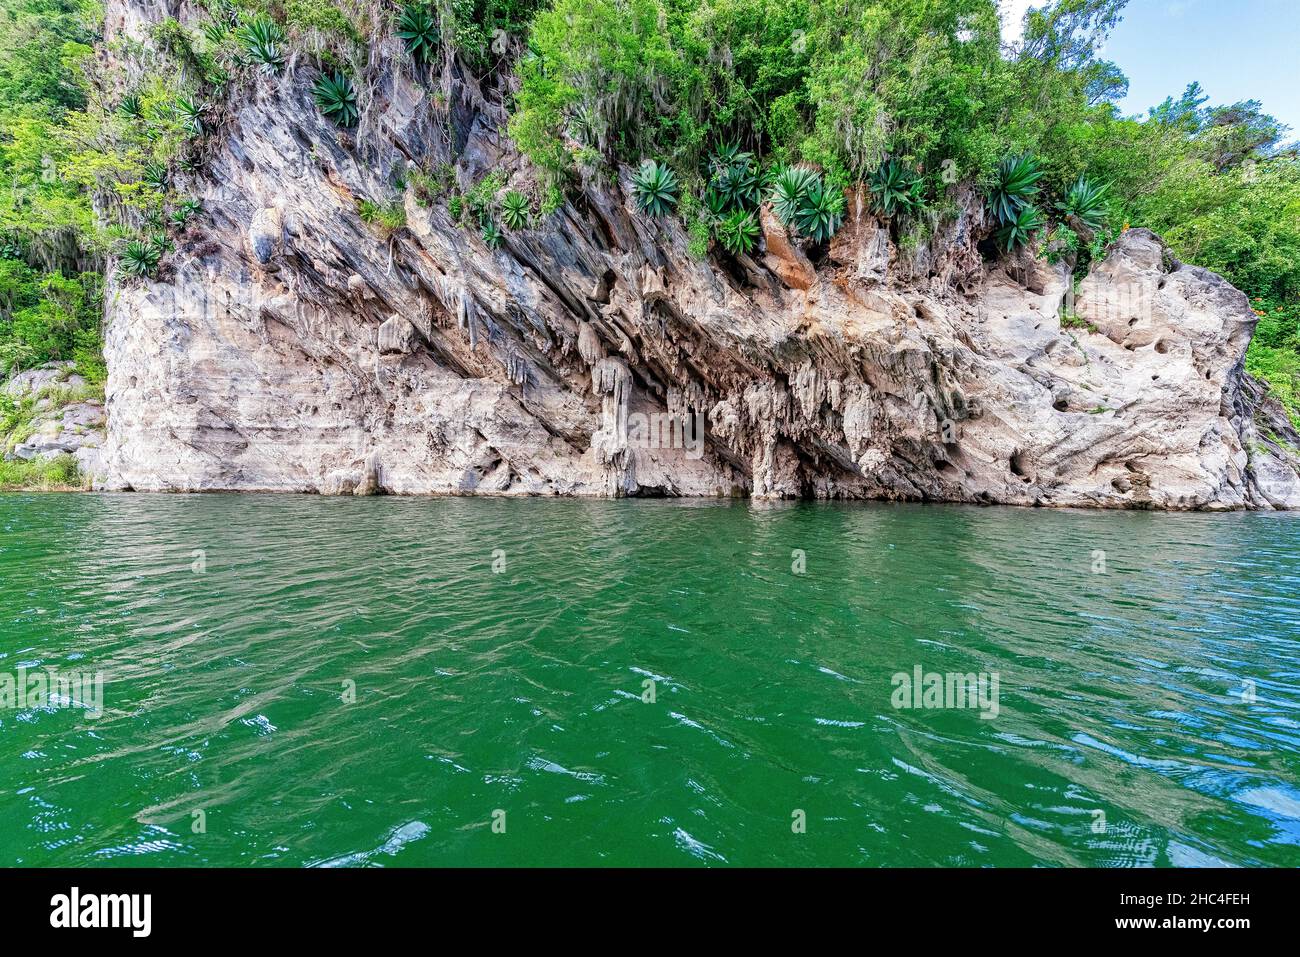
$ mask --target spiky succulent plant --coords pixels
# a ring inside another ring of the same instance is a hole
[[[143,111],[142,101],[139,95],[135,94],[129,94],[124,96],[118,108],[118,112],[129,119],[138,120],[143,119],[144,114]]]
[[[739,162],[724,168],[714,176],[711,186],[726,202],[729,209],[748,209],[756,206],[761,198],[763,185],[761,177],[747,157],[743,162]]]
[[[897,159],[883,162],[871,177],[869,184],[875,206],[878,211],[888,216],[916,211],[922,204],[922,181],[918,175]]]
[[[154,244],[140,240],[131,240],[126,243],[120,252],[119,271],[124,277],[146,277],[152,275],[160,262],[162,251]]]
[[[654,160],[645,160],[632,177],[632,187],[635,200],[641,210],[654,217],[664,216],[672,212],[678,201],[677,193],[678,183],[676,175],[669,167]]]
[[[190,98],[183,96],[179,96],[173,105],[173,111],[186,133],[191,136],[201,136],[204,131],[202,119],[202,107]]]
[[[322,113],[343,127],[349,127],[355,124],[359,116],[356,91],[350,79],[344,73],[336,71],[332,74],[321,74],[313,88],[313,96]]]
[[[1014,215],[996,234],[997,241],[1009,252],[1018,247],[1026,244],[1046,222],[1042,214],[1034,205],[1024,205],[1019,208]]]
[[[503,236],[498,226],[490,218],[481,224],[481,237],[483,241],[489,248],[494,249],[498,248],[501,244],[503,240]]]
[[[1100,229],[1106,222],[1106,203],[1109,187],[1109,183],[1096,183],[1081,175],[1068,191],[1064,201],[1057,205],[1064,215],[1077,217],[1083,224],[1092,229]]]
[[[769,198],[776,216],[784,224],[788,226],[794,225],[798,211],[803,202],[808,190],[812,185],[820,183],[820,178],[816,172],[806,167],[798,166],[788,166],[778,172]]]
[[[418,61],[427,62],[432,59],[440,40],[440,34],[430,9],[425,3],[413,3],[406,6],[399,17],[397,34],[404,42],[409,53]]]
[[[733,254],[748,254],[753,250],[760,234],[760,229],[756,214],[752,211],[736,210],[719,223],[716,230],[717,236],[723,247]]]
[[[845,204],[842,190],[825,184],[819,179],[808,187],[795,217],[795,226],[798,232],[816,242],[825,242],[831,238],[839,227],[843,219]]]
[[[510,229],[517,230],[525,228],[529,220],[529,203],[527,197],[517,191],[512,190],[506,193],[502,201],[501,214],[503,220]]]
[[[141,179],[144,184],[158,191],[162,191],[166,189],[168,176],[167,169],[164,164],[157,162],[150,162],[144,166]]]
[[[1007,156],[999,163],[994,183],[988,195],[989,203],[993,213],[1000,223],[1006,224],[1014,220],[1021,209],[1030,204],[1039,191],[1038,181],[1044,175],[1036,159],[1029,153],[1018,156]]]
[[[171,224],[178,229],[183,229],[188,223],[191,218],[201,211],[202,207],[201,203],[195,200],[187,199],[178,204],[173,210],[170,217]]]
[[[236,30],[236,38],[243,47],[246,55],[252,62],[257,63],[263,72],[273,73],[278,72],[283,65],[285,37],[282,29],[273,19],[263,14],[258,14]]]

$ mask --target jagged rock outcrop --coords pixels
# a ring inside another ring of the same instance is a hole
[[[961,196],[961,213],[920,247],[904,252],[858,197],[834,242],[812,258],[767,216],[761,255],[694,260],[680,222],[642,217],[628,198],[628,177],[590,189],[532,228],[506,232],[499,250],[452,222],[445,200],[423,205],[411,187],[403,195],[407,224],[387,234],[365,225],[356,214],[359,199],[386,200],[409,166],[453,162],[463,189],[498,169],[522,192],[534,189],[530,171],[503,136],[503,109],[463,90],[446,102],[407,70],[382,73],[358,132],[344,135],[315,110],[306,69],[254,81],[236,95],[206,171],[186,183],[204,203],[203,235],[180,245],[170,282],[117,285],[106,298],[109,426],[102,486],[146,490],[248,489],[330,493],[447,493],[888,498],[1034,505],[1178,508],[1300,507],[1299,437],[1242,368],[1255,317],[1242,294],[1212,273],[1176,262],[1153,233],[1129,230],[1071,298],[1067,272],[1026,254],[986,264],[978,245],[989,231],[977,196]],[[110,14],[110,28],[139,32],[139,24]]]

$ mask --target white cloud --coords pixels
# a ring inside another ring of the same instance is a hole
[[[1023,18],[1025,14],[1032,6],[1041,5],[1041,0],[1037,3],[1033,0],[999,0],[999,11],[1002,23],[1002,31],[1003,41],[1009,43],[1015,43],[1021,40],[1023,32]]]

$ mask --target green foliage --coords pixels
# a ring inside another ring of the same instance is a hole
[[[1269,346],[1253,340],[1246,355],[1246,368],[1248,372],[1266,382],[1269,387],[1269,393],[1283,405],[1295,427],[1300,430],[1300,355],[1294,347]]]
[[[159,192],[166,191],[168,183],[168,172],[165,164],[158,162],[151,162],[144,165],[141,176],[141,182],[150,188]]]
[[[495,208],[496,194],[505,186],[506,178],[504,172],[498,169],[494,169],[482,177],[465,195],[465,206],[476,218],[483,219]]]
[[[652,217],[666,216],[676,207],[678,200],[678,181],[675,173],[665,165],[653,160],[645,160],[632,177],[632,191],[638,208]]]
[[[191,99],[185,96],[177,97],[174,109],[185,131],[192,136],[201,136],[204,131],[202,119],[202,108]]]
[[[503,197],[501,216],[506,225],[513,230],[519,230],[527,227],[529,220],[529,201],[523,194],[516,191],[510,191]]]
[[[163,252],[154,244],[140,240],[130,240],[124,244],[119,257],[119,271],[122,276],[129,278],[144,278],[153,276],[159,264]]]
[[[803,204],[810,187],[820,184],[820,178],[814,170],[800,166],[784,167],[777,173],[770,199],[775,214],[780,221],[787,226],[794,226],[800,206]]]
[[[398,35],[404,42],[407,50],[418,62],[429,62],[433,57],[440,41],[440,34],[430,8],[425,3],[411,3],[403,9],[398,22]]]
[[[503,235],[493,220],[487,219],[481,223],[481,237],[484,243],[491,249],[495,249],[499,247],[503,240]]]
[[[25,461],[20,459],[0,459],[0,490],[6,491],[23,490],[50,491],[82,488],[82,484],[76,460],[71,454],[62,453],[51,458],[37,458]]]
[[[563,206],[565,200],[563,191],[556,184],[552,184],[545,190],[540,207],[540,212],[543,217],[548,216],[557,211]]]
[[[845,206],[843,192],[838,188],[824,183],[819,179],[808,185],[795,216],[795,228],[802,235],[820,243],[829,240],[839,228],[843,218]]]
[[[1042,214],[1034,205],[1021,205],[1012,216],[996,233],[996,239],[1008,252],[1029,242],[1046,222]]]
[[[990,208],[997,221],[1002,224],[1012,223],[1021,211],[1032,203],[1033,199],[1040,191],[1039,182],[1044,174],[1037,159],[1030,154],[1004,157],[998,164],[995,179],[988,195]]]
[[[379,203],[369,200],[361,200],[358,204],[358,214],[362,220],[368,224],[376,226],[384,233],[389,233],[406,225],[407,220],[404,204],[398,199],[387,203]]]
[[[736,210],[719,223],[717,229],[717,236],[723,247],[733,254],[747,254],[753,251],[761,232],[756,214],[752,211]]]
[[[697,259],[704,259],[708,253],[713,232],[712,223],[706,215],[699,215],[688,225],[688,254]]]
[[[711,164],[713,174],[710,189],[725,210],[752,209],[761,201],[765,181],[756,166],[752,154],[740,150],[734,145],[715,155]]]
[[[1106,207],[1109,184],[1096,183],[1081,175],[1070,188],[1064,201],[1057,206],[1063,215],[1075,217],[1086,226],[1094,230],[1102,227],[1106,220]]]
[[[257,14],[235,30],[236,38],[243,48],[248,59],[258,65],[263,72],[276,73],[282,68],[285,57],[285,36],[279,24],[268,16],[263,14]]]
[[[322,113],[343,127],[350,127],[358,121],[359,113],[356,91],[350,79],[341,72],[336,72],[331,75],[322,73],[313,87],[313,96]]]
[[[889,160],[881,165],[872,176],[869,184],[876,209],[887,216],[918,211],[923,203],[923,183],[917,175],[898,160]]]
[[[184,229],[192,218],[202,210],[202,204],[195,200],[189,199],[178,203],[171,213],[170,222],[177,229]]]

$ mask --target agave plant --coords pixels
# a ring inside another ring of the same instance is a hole
[[[1019,211],[1030,204],[1033,198],[1040,191],[1037,182],[1044,175],[1036,159],[1029,153],[1014,157],[1006,157],[999,164],[994,184],[989,194],[989,202],[994,214],[1000,223],[1006,224],[1014,220]]]
[[[793,225],[799,208],[802,204],[809,188],[816,184],[820,184],[820,178],[816,172],[808,168],[799,166],[784,167],[776,176],[773,188],[769,198],[777,218],[787,226]]]
[[[165,190],[167,185],[167,169],[164,164],[157,162],[150,162],[144,166],[141,179],[144,184],[156,190],[161,191]]]
[[[124,96],[118,108],[118,112],[122,115],[130,119],[137,120],[143,119],[144,116],[142,102],[140,96],[135,94],[129,94]]]
[[[888,216],[916,211],[922,204],[923,181],[911,170],[898,160],[890,160],[881,164],[869,181],[869,187],[873,195],[876,208],[882,213]]]
[[[1081,175],[1068,191],[1065,200],[1057,206],[1065,216],[1076,216],[1084,225],[1094,230],[1101,228],[1105,224],[1106,214],[1105,205],[1109,187],[1108,183],[1095,183]]]
[[[1045,220],[1040,211],[1034,205],[1024,205],[1019,208],[1012,218],[996,234],[997,241],[1002,244],[1008,252],[1027,243],[1044,224]]]
[[[645,160],[631,179],[633,192],[638,208],[654,217],[667,215],[676,207],[678,200],[677,194],[678,184],[676,174],[667,166],[652,160]]]
[[[172,212],[170,219],[173,226],[178,229],[183,229],[188,223],[191,218],[201,211],[202,207],[201,203],[195,200],[187,199],[178,204]]]
[[[230,28],[228,24],[220,20],[211,20],[204,25],[202,31],[207,43],[214,47],[221,45],[230,33]]]
[[[753,250],[760,233],[759,223],[753,211],[736,210],[717,225],[717,237],[724,247],[733,254],[748,254]]]
[[[527,226],[529,218],[529,204],[527,199],[522,193],[515,191],[509,191],[502,200],[502,219],[509,228],[513,230],[523,229]]]
[[[405,7],[398,21],[398,35],[404,42],[409,53],[418,61],[427,62],[432,58],[440,39],[440,35],[429,7],[423,3],[412,3]]]
[[[204,131],[202,119],[202,108],[191,99],[182,96],[177,98],[173,106],[174,114],[180,121],[185,132],[191,136],[201,136]]]
[[[349,127],[355,124],[359,116],[356,91],[350,79],[342,73],[336,71],[333,75],[323,74],[318,78],[313,88],[313,94],[316,102],[322,113],[336,122],[340,126]]]
[[[751,152],[742,150],[739,143],[731,143],[720,146],[710,159],[710,170],[712,175],[716,177],[735,167],[749,168],[754,158]]]
[[[236,30],[236,37],[245,50],[249,59],[258,64],[263,72],[277,73],[283,65],[285,36],[279,25],[267,15],[259,14]]]
[[[165,232],[158,231],[151,234],[148,240],[148,244],[157,254],[159,258],[173,248],[173,244]]]
[[[124,277],[146,277],[153,274],[161,259],[162,251],[154,244],[138,240],[131,240],[126,243],[120,254],[119,271]]]
[[[703,198],[703,204],[710,218],[714,220],[720,219],[726,214],[729,204],[727,197],[722,194],[711,185],[705,192]]]
[[[823,242],[829,240],[840,226],[843,218],[845,205],[842,191],[833,187],[827,186],[819,179],[808,186],[795,217],[795,226],[798,232],[816,242]]]
[[[734,209],[754,207],[759,202],[762,192],[762,180],[747,158],[743,163],[739,163],[726,167],[714,177],[712,187],[726,202],[727,206]]]
[[[492,220],[488,219],[481,224],[481,236],[484,243],[491,249],[496,249],[501,245],[503,238],[502,234],[498,226]]]

